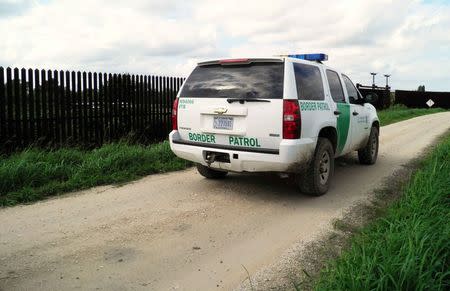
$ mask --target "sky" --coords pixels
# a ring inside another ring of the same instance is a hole
[[[326,64],[347,74],[355,82],[369,85],[373,82],[370,72],[377,72],[376,85],[385,85],[383,74],[391,74],[390,85],[395,89],[415,90],[420,85],[425,85],[427,91],[450,91],[450,1],[402,1],[381,0],[377,1],[323,1],[283,0],[273,1],[257,0],[253,1],[237,0],[218,1],[194,0],[186,1],[164,0],[84,0],[0,0],[0,66],[9,66],[29,68],[166,75],[186,77],[199,61],[221,58],[248,57],[262,57],[293,53],[326,53],[330,57]]]

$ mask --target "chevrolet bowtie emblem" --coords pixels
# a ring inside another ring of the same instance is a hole
[[[218,114],[223,114],[227,112],[229,110],[225,108],[218,108],[213,111]]]

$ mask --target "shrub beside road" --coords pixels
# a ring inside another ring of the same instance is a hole
[[[78,149],[66,148],[55,150],[44,150],[32,148],[8,157],[0,157],[0,206],[7,206],[34,201],[65,192],[83,189],[99,185],[123,183],[149,174],[165,172],[183,169],[191,165],[190,163],[178,158],[171,152],[168,142],[165,142],[148,146],[131,145],[124,143],[107,144],[97,149],[87,151]]]
[[[450,211],[449,204],[450,182],[450,134],[443,141],[422,163],[420,169],[414,174],[399,200],[387,209],[386,214],[369,225],[353,237],[350,248],[346,251],[334,262],[330,263],[321,275],[315,288],[317,290],[446,290],[450,284]]]

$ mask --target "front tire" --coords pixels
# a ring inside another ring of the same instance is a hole
[[[330,181],[334,174],[334,150],[330,141],[325,138],[319,138],[317,144],[313,159],[312,160],[306,169],[300,176],[298,181],[301,192],[313,196],[320,196],[326,193],[329,189]]]
[[[361,164],[371,165],[375,163],[377,159],[379,144],[379,133],[377,128],[372,126],[370,134],[369,139],[366,145],[363,149],[358,150],[358,157]]]
[[[197,169],[200,174],[204,177],[210,179],[220,179],[225,177],[228,173],[229,172],[215,170],[200,164],[196,164]]]

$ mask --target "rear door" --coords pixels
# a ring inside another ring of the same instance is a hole
[[[179,95],[178,116],[178,129],[182,140],[222,148],[253,151],[278,150],[282,137],[282,120],[284,76],[284,62],[280,60],[265,61],[244,59],[246,60],[229,60],[207,63],[196,67],[185,83]]]
[[[298,63],[294,62],[293,64],[296,83],[297,93],[300,104],[302,120],[302,128],[301,133],[302,137],[317,137],[322,122],[330,119],[331,109],[327,100],[325,100],[325,91],[322,74],[319,66],[311,62],[311,64]]]
[[[370,132],[368,116],[368,113],[366,109],[363,105],[361,96],[352,82],[346,75],[342,75],[348,95],[348,99],[350,103],[351,118],[352,138],[352,148],[356,150],[364,146],[366,142]]]
[[[346,99],[345,96],[341,80],[337,72],[329,69],[326,70],[326,75],[328,82],[330,94],[334,102],[335,108],[335,113],[337,117],[337,126],[338,140],[336,152],[337,156],[345,154],[351,150],[352,142],[351,143],[352,137],[350,118],[350,105]]]

